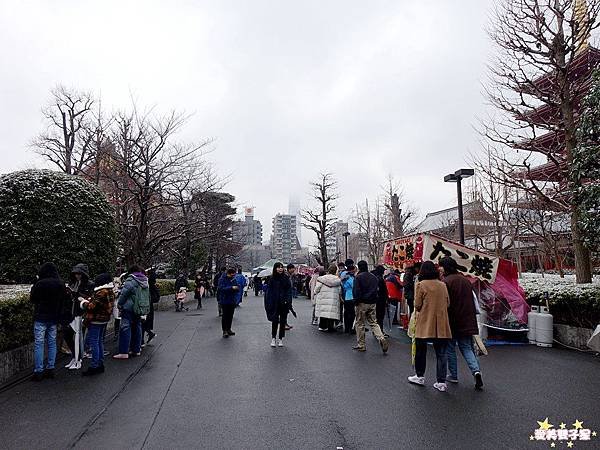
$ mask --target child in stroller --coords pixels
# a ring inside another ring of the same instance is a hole
[[[184,310],[188,312],[189,308],[184,306],[184,301],[186,300],[187,294],[187,290],[185,287],[181,287],[176,295],[175,300],[176,312],[179,312]]]

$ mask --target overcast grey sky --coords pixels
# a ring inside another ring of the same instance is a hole
[[[26,147],[30,139],[42,129],[40,107],[48,101],[50,88],[59,83],[101,94],[105,107],[127,107],[132,93],[142,105],[156,105],[159,111],[175,109],[193,114],[181,137],[188,140],[217,139],[212,157],[220,171],[233,174],[227,190],[236,196],[240,205],[253,205],[268,235],[273,214],[287,211],[289,194],[296,193],[304,204],[309,194],[308,182],[322,171],[332,171],[339,182],[339,217],[346,219],[355,203],[377,195],[389,172],[402,182],[408,199],[424,213],[455,205],[455,186],[442,181],[444,174],[464,166],[470,151],[478,149],[478,136],[472,128],[485,105],[481,87],[492,46],[484,31],[492,0],[291,1],[85,1],[6,1],[0,2],[0,38],[3,63],[0,67],[0,162],[0,173],[44,164]]]

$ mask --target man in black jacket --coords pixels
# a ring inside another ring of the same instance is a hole
[[[54,378],[54,369],[57,350],[56,342],[57,326],[63,305],[69,301],[70,297],[64,284],[59,277],[57,267],[52,263],[45,263],[39,268],[38,280],[31,289],[30,300],[34,307],[34,370],[33,381],[39,381],[44,377]],[[44,371],[44,347],[46,342],[48,347],[48,354],[46,366]]]
[[[377,277],[368,271],[368,263],[364,260],[357,263],[359,271],[354,280],[353,289],[353,295],[356,306],[356,323],[357,345],[352,348],[361,352],[366,351],[365,338],[365,321],[368,322],[375,336],[378,340],[384,353],[386,353],[389,345],[382,332],[376,320],[376,305],[379,289],[379,281]]]

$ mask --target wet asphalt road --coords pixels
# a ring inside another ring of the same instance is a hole
[[[261,299],[250,294],[234,317],[235,338],[222,339],[214,299],[205,300],[205,309],[185,313],[157,312],[156,330],[159,334],[140,358],[124,361],[107,360],[105,374],[83,379],[79,374],[60,370],[55,379],[38,383],[26,382],[0,394],[0,447],[10,449],[138,449],[218,449],[378,449],[411,448],[416,449],[549,448],[549,443],[532,443],[528,440],[539,420],[549,417],[551,423],[573,423],[577,418],[600,433],[600,358],[571,351],[530,347],[493,347],[481,363],[486,390],[477,393],[463,361],[459,361],[461,384],[451,385],[447,394],[433,390],[435,365],[430,350],[426,388],[407,384],[406,376],[411,374],[410,346],[395,340],[385,357],[372,337],[367,338],[367,353],[352,352],[353,338],[347,335],[319,333],[310,323],[310,303],[300,298],[294,304],[300,318],[294,319],[284,348],[270,348],[270,325],[266,320]],[[595,443],[577,443],[577,448],[600,448],[600,439]]]

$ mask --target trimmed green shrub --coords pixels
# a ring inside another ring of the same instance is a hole
[[[530,305],[546,305],[545,293],[548,292],[548,301],[555,323],[587,328],[595,328],[600,322],[600,284],[596,283],[592,284],[577,285],[564,280],[553,277],[549,279],[521,280],[522,285],[526,292],[527,300]]]
[[[117,231],[113,211],[104,194],[95,186],[80,177],[47,170],[26,170],[0,176],[0,282],[32,283],[40,265],[46,262],[54,262],[63,276],[68,274],[73,265],[82,262],[88,264],[91,276],[96,274],[103,268],[113,270],[116,261]]]
[[[0,352],[2,352],[23,346],[33,341],[33,305],[30,303],[28,294],[22,294],[14,298],[0,301]]]

